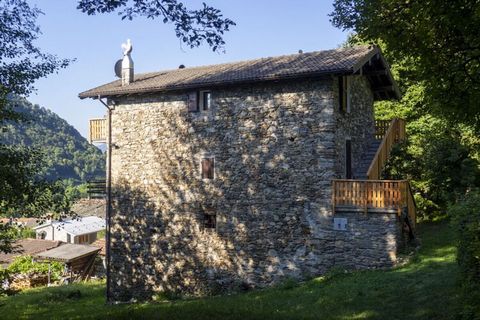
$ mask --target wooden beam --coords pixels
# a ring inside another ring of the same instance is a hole
[[[394,91],[394,86],[390,85],[391,86],[384,86],[373,88],[373,91],[376,92],[383,92]]]
[[[387,70],[383,69],[385,70],[375,70],[363,71],[364,75],[369,76],[373,76],[388,75],[388,74]]]

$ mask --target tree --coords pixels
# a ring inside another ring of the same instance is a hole
[[[40,34],[40,30],[36,23],[37,17],[42,13],[39,9],[30,7],[26,1],[22,0],[2,0],[0,3],[0,41],[2,49],[0,52],[0,121],[19,118],[6,103],[7,94],[27,95],[32,91],[34,81],[64,68],[69,64],[70,60],[66,59],[60,59],[53,55],[43,52],[33,44]]]
[[[207,42],[214,52],[224,48],[225,41],[223,39],[224,32],[229,30],[230,27],[236,25],[233,21],[227,18],[223,18],[220,10],[207,5],[204,2],[202,8],[197,10],[189,10],[181,1],[175,0],[119,0],[115,1],[107,0],[79,0],[77,8],[89,15],[93,15],[97,13],[106,13],[117,12],[122,18],[131,20],[138,16],[143,16],[152,19],[157,18],[161,18],[164,23],[170,23],[174,24],[176,36],[192,48],[200,46],[203,42]]]
[[[21,115],[15,112],[9,101],[13,95],[26,95],[32,91],[34,81],[67,66],[71,60],[65,59],[60,59],[53,55],[42,52],[39,48],[34,45],[34,40],[40,35],[40,30],[36,24],[36,19],[42,12],[36,8],[31,8],[24,0],[2,0],[0,4],[0,42],[2,50],[0,50],[0,133],[7,129],[3,125],[8,121],[16,121],[25,120]],[[23,214],[42,213],[58,204],[53,194],[58,191],[59,185],[48,183],[38,177],[40,158],[39,154],[23,146],[8,146],[0,144],[0,213],[5,214],[14,212]],[[0,252],[7,252],[12,250],[12,233],[9,225],[0,225]]]
[[[333,24],[345,30],[352,30],[365,40],[373,42],[383,41],[387,50],[396,61],[408,59],[416,66],[411,75],[416,80],[425,82],[425,97],[428,101],[427,107],[438,115],[444,116],[454,121],[474,125],[480,130],[480,32],[480,1],[474,0],[447,1],[441,0],[422,1],[400,0],[334,0],[334,11],[331,15]]]

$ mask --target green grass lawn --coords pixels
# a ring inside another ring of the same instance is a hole
[[[103,283],[94,283],[53,288],[42,288],[29,290],[17,295],[0,299],[0,319],[74,319],[87,318],[110,319],[286,319],[447,319],[454,318],[458,311],[457,266],[455,260],[456,251],[452,232],[446,222],[418,226],[423,245],[411,263],[399,268],[385,271],[365,271],[346,274],[336,274],[311,280],[301,284],[220,297],[187,300],[165,301],[156,303],[109,306],[105,304],[104,295],[105,287]],[[77,289],[81,292],[80,296],[73,294]]]

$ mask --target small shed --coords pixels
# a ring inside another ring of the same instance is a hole
[[[71,282],[88,278],[93,272],[96,257],[101,248],[86,245],[72,244],[65,244],[61,246],[38,254],[37,255],[38,260],[55,261],[64,262],[70,274],[70,278]]]

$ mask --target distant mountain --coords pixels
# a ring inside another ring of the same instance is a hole
[[[92,145],[72,126],[66,121],[53,112],[37,105],[34,105],[22,98],[15,97],[10,100],[14,107],[14,110],[22,114],[29,120],[17,123],[11,122],[6,125],[6,130],[0,134],[0,143],[7,144],[30,146],[36,148],[44,153],[46,164],[45,172],[48,179],[69,179],[76,183],[80,183],[92,178],[96,178],[105,177],[105,156],[100,149]]]

